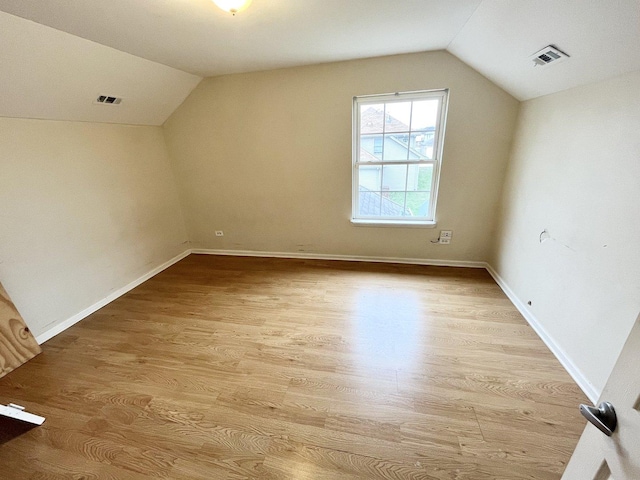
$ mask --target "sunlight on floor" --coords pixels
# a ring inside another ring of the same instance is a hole
[[[394,369],[412,370],[418,367],[423,354],[424,338],[427,326],[424,321],[421,303],[416,292],[398,290],[390,288],[362,286],[354,294],[353,336],[355,360],[360,368],[366,368],[375,372],[376,368],[383,367]]]

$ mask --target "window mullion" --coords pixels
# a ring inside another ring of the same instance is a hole
[[[379,187],[380,191],[380,200],[379,215],[382,216],[382,204],[384,199],[383,195],[384,175],[384,163],[380,168],[380,183]]]
[[[362,162],[357,162],[353,165],[363,166],[367,165],[369,166],[384,165],[433,165],[438,162],[436,162],[433,160],[409,161],[402,160],[398,161],[390,161],[366,162],[368,161]]]
[[[409,123],[407,147],[407,156],[406,160],[408,161],[410,160],[411,142],[411,134],[412,126],[411,128],[412,119],[413,107],[413,103],[412,101],[410,105],[409,119]]]

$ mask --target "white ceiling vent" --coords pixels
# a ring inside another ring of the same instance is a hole
[[[549,45],[531,56],[531,60],[534,62],[534,66],[542,66],[547,65],[553,63],[558,63],[569,58],[569,55],[560,50],[556,47],[552,45]]]
[[[117,105],[121,103],[122,102],[122,98],[114,97],[116,96],[99,95],[96,99],[94,103],[95,104],[113,105]]]

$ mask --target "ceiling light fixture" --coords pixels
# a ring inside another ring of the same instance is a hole
[[[239,12],[247,8],[251,2],[251,0],[212,0],[216,5],[223,10],[228,12],[235,16]]]

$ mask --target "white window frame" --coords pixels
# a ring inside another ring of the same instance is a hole
[[[432,227],[436,225],[436,210],[447,114],[449,94],[449,89],[439,89],[437,90],[430,90],[359,96],[353,97],[353,137],[352,168],[352,213],[351,220],[352,224],[382,226],[411,226]],[[374,104],[412,101],[422,99],[439,99],[439,109],[434,134],[433,159],[427,160],[386,161],[382,160],[377,162],[360,162],[360,107],[369,104]],[[399,216],[365,216],[359,215],[359,166],[363,165],[372,166],[401,165],[417,165],[433,165],[432,182],[428,215],[419,217]]]

